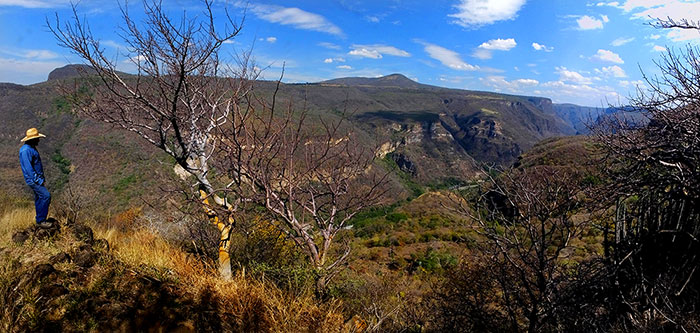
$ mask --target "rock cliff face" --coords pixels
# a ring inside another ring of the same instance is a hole
[[[285,87],[289,96],[303,96],[318,113],[327,110],[341,110],[341,105],[354,114],[353,124],[368,133],[368,142],[377,142],[377,156],[383,158],[390,155],[397,164],[409,161],[412,168],[408,171],[420,182],[429,183],[451,178],[468,179],[481,172],[481,163],[501,165],[507,165],[515,161],[518,156],[543,138],[574,134],[575,130],[555,114],[551,100],[546,98],[517,96],[441,88],[419,84],[404,77],[392,76],[381,78],[347,78],[328,81],[313,85],[292,85]]]

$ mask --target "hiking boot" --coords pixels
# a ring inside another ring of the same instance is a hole
[[[43,229],[49,229],[53,227],[53,223],[47,221],[43,221],[39,223],[37,223],[37,226]]]

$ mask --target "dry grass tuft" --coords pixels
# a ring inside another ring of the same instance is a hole
[[[123,262],[131,266],[140,267],[146,266],[156,268],[174,279],[185,293],[192,295],[196,302],[206,306],[209,311],[214,310],[218,312],[222,322],[229,322],[235,330],[261,330],[276,332],[303,331],[330,332],[340,331],[343,324],[343,317],[340,311],[340,302],[319,303],[311,293],[296,295],[283,291],[270,282],[264,280],[251,278],[240,272],[230,281],[219,278],[215,267],[206,264],[160,237],[144,229],[131,232],[125,232],[110,228],[105,230],[95,229],[96,238],[105,238],[110,244],[114,255]]]
[[[34,209],[26,208],[17,208],[19,209],[8,210],[5,214],[0,217],[0,246],[7,247],[11,242],[11,237],[14,232],[31,226],[34,223],[35,215]]]

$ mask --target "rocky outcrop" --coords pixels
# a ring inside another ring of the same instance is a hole
[[[48,81],[55,80],[66,79],[75,77],[79,77],[83,75],[91,75],[96,73],[95,69],[90,66],[78,64],[71,64],[63,67],[57,68],[50,72],[48,76]]]

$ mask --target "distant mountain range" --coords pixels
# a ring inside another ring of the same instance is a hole
[[[545,138],[586,133],[585,123],[607,110],[566,104],[554,104],[547,98],[443,88],[418,83],[398,73],[377,78],[342,78],[309,84],[282,84],[278,99],[306,105],[310,113],[324,117],[337,117],[344,113],[349,114],[351,125],[360,136],[363,144],[374,147],[379,158],[399,168],[406,178],[419,184],[437,184],[454,180],[467,180],[482,172],[482,164],[507,165],[517,160],[518,156]],[[49,136],[40,149],[51,173],[64,178],[53,181],[97,187],[102,192],[128,192],[131,197],[143,194],[146,189],[141,185],[132,190],[129,185],[145,182],[157,188],[152,180],[172,171],[163,163],[168,160],[155,149],[133,135],[91,120],[75,117],[55,87],[60,82],[93,71],[88,66],[70,65],[52,71],[47,82],[26,86],[0,83],[0,185],[21,190],[21,176],[18,172],[16,152],[20,145],[19,140],[28,127],[37,127]],[[258,81],[254,90],[261,96],[269,96],[274,90],[275,82]]]

